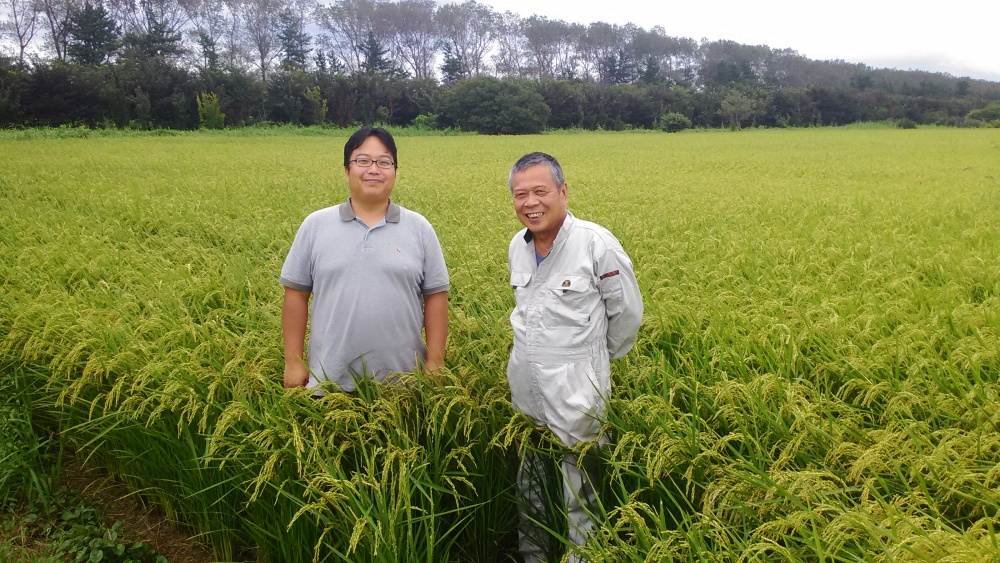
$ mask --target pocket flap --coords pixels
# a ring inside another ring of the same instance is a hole
[[[575,275],[567,275],[552,273],[547,282],[546,287],[553,290],[580,292],[588,290],[590,286],[590,281],[587,276]]]
[[[531,278],[532,274],[531,272],[519,272],[515,271],[510,273],[510,283],[512,287],[525,287],[529,282]]]

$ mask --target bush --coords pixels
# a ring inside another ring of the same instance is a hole
[[[981,120],[964,117],[949,116],[936,122],[937,125],[960,128],[981,128],[987,125]]]
[[[216,94],[212,92],[204,92],[196,97],[199,117],[199,123],[202,128],[213,129],[222,129],[224,125],[225,116],[220,107],[218,98]]]
[[[150,126],[151,109],[152,109],[150,97],[148,93],[143,91],[140,87],[135,87],[135,96],[129,96],[127,100],[134,105],[134,112],[135,118],[129,122],[129,128],[140,130],[148,130]]]
[[[657,125],[660,130],[670,133],[677,132],[686,129],[691,128],[692,124],[691,120],[682,114],[674,112],[668,112],[660,116]]]
[[[12,61],[0,54],[0,128],[22,123],[23,118],[20,100],[21,94],[24,87],[24,80],[21,69],[14,66]]]
[[[967,118],[979,120],[989,123],[996,121],[1000,121],[1000,104],[996,103],[989,103],[986,107],[970,111],[967,115]]]
[[[900,129],[917,129],[917,123],[911,119],[907,118],[900,118],[896,123],[896,127]]]
[[[319,125],[325,122],[328,111],[328,103],[322,96],[319,85],[306,89],[304,96],[305,100],[303,115],[303,123],[306,125]]]
[[[427,131],[436,129],[437,115],[426,114],[421,114],[414,118],[411,124],[412,127],[419,130],[427,130]]]
[[[583,127],[584,115],[584,109],[586,102],[582,88],[578,83],[565,80],[547,79],[533,85],[533,89],[539,93],[551,112],[547,123],[549,128],[556,129],[567,129]]]
[[[486,77],[479,77],[461,81],[453,86],[447,97],[444,111],[439,118],[439,124],[446,126],[457,125],[463,129],[486,134],[532,134],[541,132],[545,127],[551,112],[541,96],[521,81],[503,80]]]

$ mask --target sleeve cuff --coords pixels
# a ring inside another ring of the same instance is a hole
[[[284,277],[279,277],[279,283],[284,286],[295,290],[307,292],[312,292],[312,286],[300,284],[290,280]]]
[[[446,285],[429,288],[422,290],[422,295],[431,295],[436,293],[445,292],[449,290],[451,284],[446,284]]]

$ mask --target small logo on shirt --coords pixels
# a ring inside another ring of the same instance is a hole
[[[615,271],[608,272],[600,276],[600,280],[603,280],[609,277],[611,277],[619,275],[619,270],[613,270]]]
[[[562,287],[570,287],[571,283],[569,279],[567,279],[562,282]]]
[[[397,254],[401,254],[401,252],[399,248],[396,248],[395,251]]]

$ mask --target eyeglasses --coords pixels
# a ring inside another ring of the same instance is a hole
[[[394,162],[389,159],[383,159],[375,160],[365,157],[360,157],[349,161],[357,164],[359,167],[366,168],[370,167],[373,163],[382,169],[388,169],[394,167]]]

